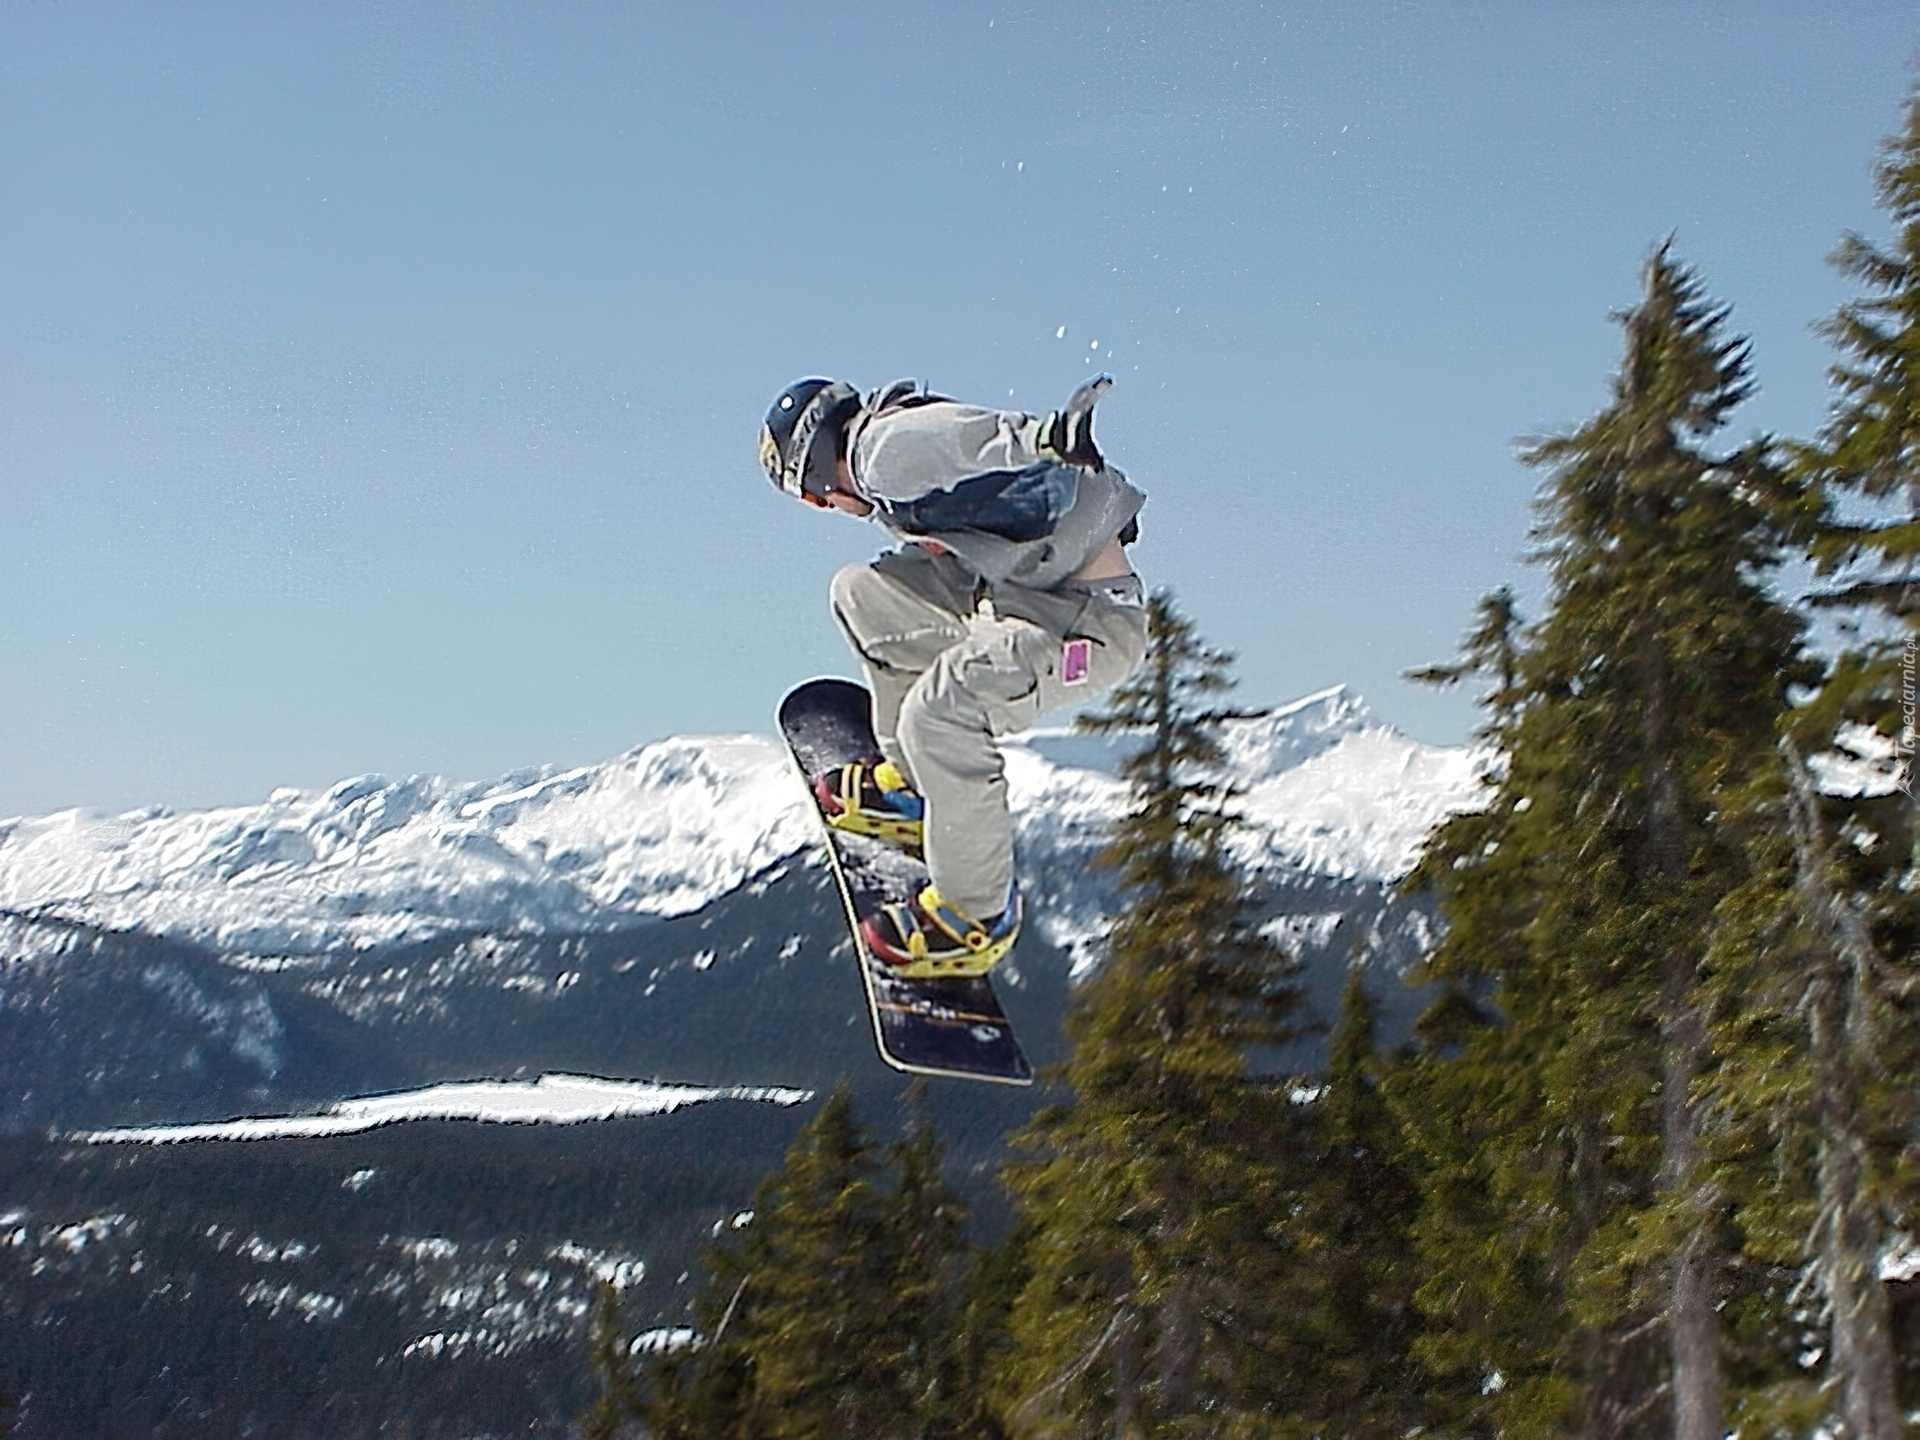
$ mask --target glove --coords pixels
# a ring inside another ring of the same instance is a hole
[[[1070,397],[1065,409],[1050,413],[1042,424],[1038,448],[1041,454],[1057,462],[1096,470],[1104,468],[1104,460],[1094,441],[1092,431],[1093,407],[1113,383],[1112,377],[1103,374],[1078,387]]]

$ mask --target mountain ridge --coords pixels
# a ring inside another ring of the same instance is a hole
[[[191,941],[226,954],[303,956],[373,951],[470,931],[528,935],[606,932],[696,912],[719,897],[814,860],[814,818],[782,745],[768,735],[732,734],[655,740],[594,766],[519,768],[493,780],[465,782],[434,775],[350,777],[322,790],[277,789],[259,804],[190,811],[154,807],[109,815],[77,809],[0,821],[0,909]],[[1482,749],[1423,745],[1382,722],[1344,686],[1334,686],[1227,726],[1225,767],[1247,821],[1239,858],[1252,868],[1385,883],[1405,872],[1432,823],[1470,804],[1491,759]],[[1126,797],[1112,771],[1124,745],[1055,728],[1008,740],[1009,795],[1023,857],[1094,849]],[[1061,941],[1084,941],[1095,914],[1057,923]]]
[[[877,1136],[937,1126],[947,1172],[986,1237],[1006,1224],[1005,1140],[1059,1092],[936,1080],[909,1086],[875,1056],[860,980],[805,791],[770,737],[671,737],[591,767],[529,767],[489,781],[364,777],[216,811],[59,814],[0,823],[0,1286],[31,1343],[21,1364],[53,1433],[147,1434],[182,1414],[233,1419],[199,1428],[294,1433],[323,1402],[338,1435],[564,1433],[588,1397],[579,1357],[597,1276],[624,1274],[630,1314],[650,1325],[685,1326],[699,1257],[788,1147],[816,1097],[845,1082]],[[1243,814],[1250,915],[1297,963],[1304,1019],[1330,1022],[1349,974],[1366,976],[1388,1038],[1406,1035],[1424,992],[1401,983],[1432,943],[1432,901],[1395,886],[1434,818],[1476,801],[1488,755],[1410,741],[1337,686],[1228,727],[1226,773]],[[1129,797],[1115,771],[1125,744],[1049,729],[1008,743],[1007,766],[1029,925],[995,983],[1036,1067],[1066,1058],[1064,1015],[1123,902],[1113,874],[1090,863]],[[1297,1046],[1260,1059],[1274,1074],[1309,1075],[1325,1063],[1324,1030],[1310,1027]],[[84,1365],[63,1337],[93,1336]]]

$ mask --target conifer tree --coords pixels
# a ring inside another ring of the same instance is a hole
[[[1781,741],[1785,771],[1751,803],[1756,878],[1724,904],[1718,981],[1730,998],[1722,1025],[1727,1060],[1716,1098],[1729,1129],[1765,1167],[1752,1180],[1744,1218],[1751,1254],[1797,1273],[1825,1308],[1825,1335],[1800,1344],[1821,1360],[1807,1383],[1776,1384],[1753,1408],[1756,1416],[1785,1416],[1864,1440],[1891,1440],[1905,1432],[1898,1396],[1892,1315],[1879,1264],[1901,1234],[1897,1162],[1915,1127],[1913,1015],[1901,1012],[1899,968],[1885,958],[1889,943],[1912,945],[1911,929],[1875,915],[1874,887],[1857,845],[1835,846],[1829,817],[1850,803],[1821,797],[1790,735]]]
[[[1006,1440],[1008,1432],[999,1419],[997,1401],[1003,1378],[1010,1372],[1013,1351],[1012,1318],[1014,1306],[1034,1275],[1031,1258],[1036,1232],[1032,1222],[1018,1217],[996,1245],[974,1250],[961,1290],[961,1310],[954,1356],[956,1407],[960,1417],[955,1433],[971,1440]]]
[[[1520,621],[1511,587],[1502,586],[1482,598],[1477,607],[1478,622],[1464,642],[1460,660],[1452,664],[1432,665],[1405,672],[1405,678],[1430,685],[1451,686],[1473,676],[1492,680],[1494,688],[1481,702],[1490,714],[1488,725],[1481,733],[1493,736],[1512,723],[1512,707],[1519,701]]]
[[[1286,1251],[1286,1148],[1297,1125],[1287,1083],[1252,1072],[1248,1055],[1298,1034],[1292,960],[1257,929],[1242,878],[1228,855],[1231,796],[1216,778],[1223,725],[1244,713],[1223,707],[1230,657],[1205,647],[1163,592],[1150,599],[1148,660],[1084,728],[1146,737],[1121,766],[1134,798],[1102,860],[1119,871],[1126,911],[1110,933],[1101,970],[1075,994],[1065,1026],[1074,1050],[1062,1073],[1073,1099],[1039,1114],[1019,1140],[1035,1157],[1010,1167],[1006,1176],[1029,1234],[1030,1276],[1013,1308],[1002,1417],[1016,1436],[1147,1435],[1225,1431],[1236,1415],[1254,1422],[1280,1404],[1294,1361],[1279,1306]]]
[[[1383,1091],[1384,1067],[1376,1046],[1374,1006],[1357,968],[1349,972],[1330,1049],[1328,1071],[1317,1102],[1309,1175],[1294,1225],[1304,1240],[1296,1286],[1310,1339],[1311,1365],[1306,1407],[1310,1433],[1356,1440],[1397,1440],[1422,1424],[1424,1377],[1413,1355],[1418,1319],[1413,1293],[1417,1278],[1410,1233],[1420,1197],[1406,1163],[1402,1128]]]
[[[1808,484],[1813,555],[1830,584],[1815,602],[1850,614],[1849,640],[1817,695],[1790,718],[1781,777],[1756,803],[1770,807],[1772,823],[1753,837],[1754,854],[1774,867],[1730,911],[1756,941],[1726,958],[1727,984],[1743,996],[1734,1023],[1755,1057],[1740,1067],[1745,1084],[1728,1088],[1729,1110],[1780,1135],[1782,1181],[1756,1213],[1779,1263],[1808,1266],[1826,1308],[1825,1366],[1836,1420],[1848,1436],[1878,1439],[1902,1434],[1890,1309],[1879,1262],[1905,1228],[1915,1197],[1899,1161],[1920,1119],[1914,1095],[1914,949],[1920,922],[1912,897],[1920,865],[1920,820],[1914,795],[1916,648],[1920,623],[1920,89],[1908,98],[1904,130],[1885,142],[1875,176],[1878,203],[1894,223],[1892,245],[1884,250],[1850,232],[1832,257],[1835,267],[1867,288],[1820,327],[1844,358],[1829,371],[1836,399],[1817,443],[1798,447],[1796,469]],[[1868,729],[1892,752],[1896,782],[1849,795],[1819,796],[1801,756],[1841,741],[1871,752]]]
[[[750,1222],[708,1257],[710,1277],[695,1307],[702,1342],[662,1358],[651,1368],[651,1395],[641,1409],[656,1440],[818,1440],[856,1434],[882,1440],[928,1440],[955,1433],[973,1398],[954,1385],[959,1280],[965,1260],[964,1207],[939,1174],[939,1146],[924,1125],[912,1139],[882,1152],[869,1142],[856,1122],[850,1091],[843,1084],[800,1132],[779,1170],[761,1183]]]
[[[600,1283],[590,1325],[589,1344],[590,1364],[602,1391],[595,1404],[580,1421],[583,1440],[619,1440],[638,1433],[641,1414],[641,1392],[623,1325],[619,1292],[611,1282]]]
[[[1801,447],[1797,459],[1827,505],[1813,548],[1823,574],[1842,576],[1840,585],[1819,597],[1820,604],[1877,615],[1889,623],[1867,634],[1847,667],[1827,687],[1829,709],[1844,701],[1844,710],[1901,739],[1905,756],[1912,754],[1911,697],[1901,694],[1901,663],[1908,643],[1920,629],[1920,352],[1920,89],[1909,98],[1904,131],[1885,140],[1875,175],[1876,200],[1894,224],[1893,244],[1885,250],[1849,231],[1830,260],[1841,273],[1864,283],[1868,294],[1845,304],[1818,328],[1844,357],[1828,371],[1836,399],[1817,444]],[[1908,827],[1920,847],[1920,830],[1912,826],[1913,797],[1908,795]]]
[[[945,1180],[941,1166],[943,1153],[930,1122],[922,1118],[911,1135],[886,1147],[886,1169],[893,1178],[882,1217],[891,1276],[888,1298],[889,1317],[899,1336],[889,1363],[894,1384],[910,1408],[913,1426],[896,1428],[899,1434],[938,1440],[951,1436],[991,1437],[995,1427],[987,1409],[988,1378],[981,1356],[965,1336],[974,1256],[965,1235],[966,1206]]]
[[[1455,982],[1454,1011],[1474,978],[1491,978],[1499,1023],[1454,1031],[1455,1052],[1431,1062],[1421,1082],[1428,1198],[1419,1227],[1433,1271],[1421,1293],[1443,1332],[1425,1345],[1429,1361],[1453,1374],[1464,1414],[1500,1428],[1568,1429],[1581,1434],[1671,1433],[1677,1440],[1720,1440],[1724,1406],[1719,1313],[1732,1198],[1715,1187],[1697,1089],[1713,1063],[1702,971],[1716,905],[1748,878],[1748,859],[1720,815],[1771,756],[1772,727],[1792,683],[1818,674],[1800,658],[1801,622],[1763,587],[1799,514],[1764,441],[1719,457],[1701,448],[1750,390],[1746,342],[1721,334],[1726,314],[1662,245],[1648,260],[1641,303],[1621,316],[1627,351],[1608,406],[1578,429],[1531,444],[1523,458],[1550,473],[1537,502],[1536,560],[1551,572],[1550,610],[1531,636],[1496,734],[1508,762],[1488,808],[1442,827],[1418,874],[1438,889],[1449,930],[1430,971]]]

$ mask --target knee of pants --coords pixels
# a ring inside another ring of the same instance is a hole
[[[885,630],[884,621],[876,627],[875,618],[887,612],[880,591],[889,583],[866,563],[855,563],[843,567],[834,575],[830,584],[830,598],[833,615],[849,643],[862,658],[870,663],[880,663],[871,652],[875,628]]]

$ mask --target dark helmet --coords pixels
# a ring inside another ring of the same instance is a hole
[[[860,407],[858,392],[848,384],[816,377],[797,380],[780,393],[767,413],[760,440],[760,459],[771,480],[782,490],[799,498],[821,502],[831,489],[841,432]]]

